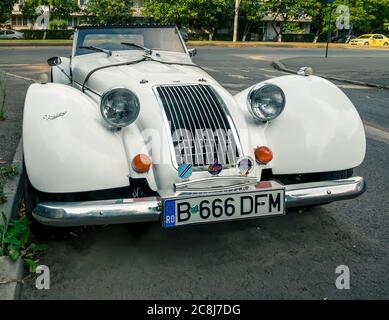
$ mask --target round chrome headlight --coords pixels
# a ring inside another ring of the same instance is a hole
[[[127,126],[134,122],[137,118],[139,114],[140,110],[140,104],[138,99],[136,95],[129,90],[124,88],[115,88],[103,94],[101,101],[100,110],[103,117],[108,123],[109,125],[120,128]]]
[[[257,120],[264,121],[268,121],[272,120],[276,118],[281,114],[284,109],[285,105],[285,96],[282,90],[278,86],[271,84],[260,84],[260,85],[253,87],[248,96],[248,108],[250,112]]]

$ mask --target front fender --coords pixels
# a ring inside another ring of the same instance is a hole
[[[286,105],[282,114],[276,119],[266,124],[255,122],[247,109],[247,95],[251,87],[234,96],[244,114],[252,137],[255,132],[263,133],[265,141],[254,141],[258,144],[266,144],[273,150],[274,158],[270,165],[274,174],[290,174],[337,171],[356,167],[362,163],[366,150],[366,139],[363,124],[359,115],[352,103],[344,93],[334,84],[322,78],[314,76],[309,77],[290,75],[264,81],[277,85],[284,91],[286,98]]]
[[[101,122],[103,121],[96,103],[86,95],[71,87],[59,84],[32,84],[28,90],[25,102],[23,125],[23,140],[24,158],[28,175],[33,187],[40,191],[50,193],[56,193],[77,192],[125,187],[129,185],[128,173],[129,167],[122,141],[119,134],[114,134],[103,126]]]

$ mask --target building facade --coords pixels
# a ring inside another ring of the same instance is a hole
[[[25,1],[26,0],[18,0],[14,5],[11,18],[8,24],[11,28],[15,30],[28,29],[34,29],[35,22],[30,19],[25,18],[22,13],[21,8]],[[84,9],[87,7],[89,0],[78,0],[78,4],[80,8],[79,12],[72,13],[68,19],[69,28],[73,28],[76,26],[81,24],[83,19],[82,9]],[[133,0],[134,5],[133,8],[133,13],[135,17],[140,17],[142,8],[145,0]]]

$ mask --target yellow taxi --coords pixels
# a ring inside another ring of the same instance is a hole
[[[350,45],[377,46],[388,46],[389,44],[389,38],[381,34],[364,34],[350,41]]]

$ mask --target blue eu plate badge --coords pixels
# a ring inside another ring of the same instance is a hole
[[[167,227],[174,227],[176,224],[176,220],[175,222],[176,216],[176,201],[174,200],[166,200],[164,204],[164,226]]]

